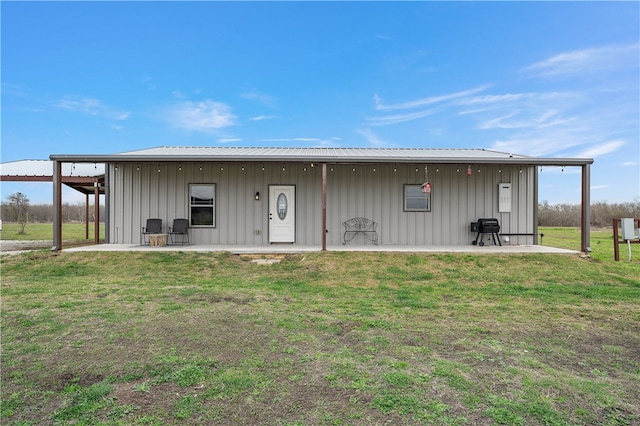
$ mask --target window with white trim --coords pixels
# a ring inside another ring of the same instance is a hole
[[[404,212],[431,212],[431,193],[422,193],[422,185],[418,184],[417,185],[411,184],[404,184]]]
[[[216,225],[215,209],[216,191],[216,184],[189,184],[189,222],[191,227],[215,227]]]

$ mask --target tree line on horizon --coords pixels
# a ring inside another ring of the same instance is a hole
[[[538,225],[543,226],[574,227],[579,227],[581,222],[581,204],[551,204],[546,201],[538,204]],[[598,227],[611,227],[614,218],[640,218],[640,197],[632,202],[611,203],[600,201],[591,204],[591,226]]]
[[[53,204],[30,204],[27,197],[20,193],[16,193],[7,197],[7,201],[0,204],[0,220],[9,223],[18,223],[22,224],[35,223],[52,223],[54,214]],[[86,205],[83,203],[72,204],[63,202],[61,214],[63,223],[86,222]],[[89,222],[95,222],[95,204],[89,204]],[[102,203],[99,207],[100,222],[104,222],[106,208]]]
[[[25,198],[16,197],[17,194],[11,194],[6,201],[0,204],[0,219],[6,222],[27,223],[53,223],[53,204],[38,204],[30,205],[28,199],[24,194],[19,194]],[[579,227],[581,220],[581,205],[564,203],[554,205],[544,201],[538,205],[538,226]],[[632,202],[615,203],[599,202],[591,204],[591,225],[597,227],[611,227],[613,218],[621,218],[625,217],[640,218],[640,197]],[[63,223],[86,222],[86,207],[84,203],[72,204],[63,202],[62,209],[62,219]],[[89,221],[93,223],[95,214],[94,205],[89,205]],[[104,222],[105,214],[105,206],[101,204],[99,208],[100,222]],[[16,205],[20,202],[21,206]]]

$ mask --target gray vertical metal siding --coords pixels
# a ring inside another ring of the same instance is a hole
[[[327,165],[327,245],[342,244],[342,222],[354,217],[363,216],[379,223],[379,244],[384,245],[468,245],[475,236],[469,231],[469,223],[481,217],[497,217],[505,233],[532,233],[534,229],[534,167],[527,167],[520,173],[520,167],[475,166],[471,178],[466,175],[466,166],[429,165],[429,181],[433,184],[431,212],[403,212],[403,184],[422,184],[424,180],[424,166],[396,164],[362,164],[358,165]],[[320,246],[322,239],[321,225],[322,203],[321,167],[307,164],[271,163],[261,164],[179,163],[145,164],[122,163],[109,165],[110,225],[109,232],[110,242],[135,244],[140,241],[140,230],[148,218],[162,218],[166,231],[175,218],[187,218],[189,211],[188,187],[195,183],[216,183],[216,228],[190,228],[190,241],[195,244],[234,245],[268,245],[268,185],[296,185],[296,244]],[[498,185],[502,182],[512,182],[512,213],[498,213]],[[533,243],[532,237],[511,237],[512,243]],[[372,244],[358,236],[348,244]],[[260,193],[260,201],[255,200],[256,191]]]
[[[471,222],[483,217],[495,217],[500,220],[505,232],[518,233],[533,233],[533,192],[533,168],[524,168],[521,174],[519,168],[490,166],[473,167],[472,176],[468,177],[466,167],[448,166],[429,166],[429,181],[433,184],[431,212],[404,212],[404,184],[422,184],[424,180],[424,166],[406,165],[360,165],[353,171],[353,166],[333,166],[334,171],[328,173],[328,198],[327,202],[329,235],[328,244],[332,245],[341,244],[342,228],[341,223],[353,217],[364,216],[379,223],[379,234],[380,244],[395,245],[467,245],[476,236],[469,231]],[[512,182],[512,213],[498,213],[498,186],[499,182]],[[532,237],[514,237],[516,243],[531,243]],[[364,238],[356,238],[349,244],[368,244]]]

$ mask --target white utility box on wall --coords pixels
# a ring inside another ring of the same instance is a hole
[[[635,238],[634,219],[632,218],[622,218],[621,221],[621,228],[622,234],[621,236],[623,240],[634,240],[636,237]]]
[[[511,212],[512,198],[511,192],[512,192],[512,183],[499,183],[499,202],[498,211],[501,213],[507,213]]]

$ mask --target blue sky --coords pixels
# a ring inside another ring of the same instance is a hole
[[[162,145],[293,146],[483,148],[542,157],[593,157],[591,201],[626,202],[640,198],[640,24],[639,2],[69,2],[1,2],[2,94],[1,160],[46,159],[52,154],[107,154]],[[540,202],[580,203],[580,169],[548,168],[540,173]],[[1,183],[2,200],[15,191],[24,191],[33,203],[51,203],[50,184]],[[84,196],[64,193],[65,201],[84,200]]]

